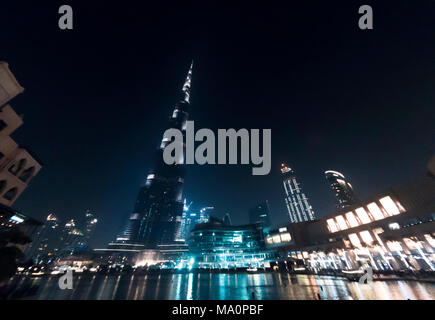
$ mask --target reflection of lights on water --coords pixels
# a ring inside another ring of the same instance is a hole
[[[188,279],[188,283],[187,298],[185,299],[189,300],[192,300],[193,291],[192,287],[193,289],[193,273],[189,273]]]

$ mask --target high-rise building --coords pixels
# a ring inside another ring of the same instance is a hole
[[[88,245],[90,239],[98,221],[95,217],[93,213],[90,212],[90,210],[86,210],[84,220],[83,218],[82,227],[83,237],[80,242],[79,244],[84,245]]]
[[[301,185],[297,181],[294,171],[285,164],[283,163],[281,166],[281,172],[283,179],[283,183],[286,195],[285,200],[291,222],[294,223],[314,220],[315,218],[314,212],[312,206],[309,204],[308,199],[305,194],[302,190]]]
[[[33,239],[30,252],[27,254],[32,258],[33,258],[38,262],[42,260],[48,261],[53,258],[58,254],[61,242],[61,229],[57,218],[54,213],[50,213],[47,217],[44,224],[37,233]]]
[[[148,175],[144,184],[139,191],[133,212],[130,217],[126,226],[116,239],[115,244],[111,246],[119,248],[121,244],[124,247],[142,245],[146,248],[153,249],[161,245],[168,245],[177,243],[177,236],[181,224],[183,212],[183,204],[182,195],[184,180],[184,165],[179,163],[172,165],[167,165],[163,160],[163,152],[165,148],[170,142],[168,139],[163,139],[156,153],[155,168]],[[182,95],[175,107],[169,121],[168,129],[173,128],[181,131],[185,136],[186,123],[189,116],[190,92],[193,62],[192,63],[182,89]]]
[[[24,91],[14,76],[9,69],[8,64],[0,61],[0,203],[10,207],[13,204],[28,185],[32,179],[41,169],[41,165],[28,150],[19,146],[10,136],[15,130],[23,124],[22,117],[17,114],[8,103],[13,98]]]
[[[249,212],[249,220],[250,224],[262,223],[263,227],[267,228],[271,226],[270,215],[270,210],[269,205],[267,200],[252,208]]]
[[[185,199],[184,204],[183,217],[181,227],[181,235],[180,239],[182,239],[187,242],[189,240],[190,234],[193,228],[198,224],[203,223],[208,223],[210,216],[210,212],[214,211],[214,207],[207,207],[203,208],[198,212],[190,209],[192,202],[188,206]]]
[[[344,175],[336,171],[329,170],[325,172],[325,177],[334,193],[336,201],[336,205],[338,209],[345,208],[358,202],[355,196],[352,185],[347,181]]]
[[[66,249],[73,248],[77,246],[81,243],[82,243],[84,235],[82,231],[77,228],[76,223],[74,219],[72,219],[66,223],[62,231],[61,230],[60,250]]]
[[[229,226],[233,225],[232,224],[232,222],[231,217],[229,213],[226,213],[223,218],[223,221],[224,225]]]

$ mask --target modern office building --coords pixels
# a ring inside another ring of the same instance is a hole
[[[249,211],[249,220],[250,224],[262,223],[263,227],[267,228],[271,226],[270,214],[270,210],[269,205],[267,200],[263,202],[262,202],[254,207]]]
[[[19,196],[27,187],[32,179],[41,170],[41,163],[26,149],[21,147],[11,138],[11,134],[19,127],[23,124],[22,117],[17,114],[8,103],[13,98],[24,91],[10,70],[7,63],[0,61],[0,203],[8,206],[12,206]]]
[[[280,254],[282,260],[290,262],[297,260],[302,261],[307,268],[314,271],[329,269],[336,270],[358,270],[364,265],[370,265],[374,271],[389,271],[414,270],[435,271],[435,156],[427,166],[428,170],[425,175],[403,185],[389,189],[355,205],[349,206],[325,217],[320,220],[285,225],[269,233],[266,237],[266,244],[269,250],[274,250]]]
[[[335,195],[336,203],[337,208],[341,209],[356,204],[358,202],[354,194],[353,188],[352,186],[341,173],[336,171],[329,170],[325,171],[325,175],[326,179]]]
[[[315,215],[312,207],[309,203],[308,199],[302,189],[296,178],[294,171],[285,164],[283,163],[281,166],[281,171],[285,193],[285,201],[287,208],[290,220],[293,223],[315,220]]]
[[[173,165],[167,165],[163,160],[163,151],[170,141],[164,138],[155,154],[155,167],[148,175],[144,184],[139,191],[133,212],[130,216],[125,228],[117,237],[115,241],[109,244],[109,250],[113,249],[120,251],[124,250],[151,249],[155,249],[161,245],[175,245],[179,244],[183,211],[183,201],[182,196],[184,180],[184,166],[180,161]],[[186,122],[189,116],[190,96],[190,92],[193,63],[189,69],[188,74],[183,86],[181,98],[176,105],[170,118],[168,129],[173,128],[178,129],[185,134]]]
[[[211,217],[209,223],[199,224],[191,231],[191,240],[189,244],[189,252],[194,262],[193,266],[197,268],[218,269],[251,268],[263,267],[263,264],[273,258],[270,253],[265,250],[262,224],[254,224],[239,226],[231,226],[225,225],[223,221],[217,218]]]

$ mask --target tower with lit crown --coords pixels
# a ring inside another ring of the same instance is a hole
[[[308,199],[305,194],[302,190],[301,185],[297,181],[294,171],[285,164],[283,163],[281,166],[281,172],[283,179],[283,183],[286,195],[285,200],[290,220],[293,223],[315,220],[314,212],[312,206],[309,204]]]
[[[181,223],[183,212],[183,206],[182,195],[184,180],[184,164],[179,163],[172,165],[167,165],[163,160],[163,151],[170,141],[163,139],[159,147],[156,151],[155,168],[148,175],[143,185],[139,191],[133,212],[130,216],[126,226],[116,239],[116,244],[140,244],[147,248],[153,249],[160,245],[175,244],[178,238],[177,235],[181,227]],[[193,63],[192,62],[182,89],[182,94],[178,102],[175,106],[171,118],[170,116],[168,129],[173,128],[181,131],[185,136],[186,123],[189,117],[190,93]]]

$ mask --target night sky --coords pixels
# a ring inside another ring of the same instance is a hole
[[[435,1],[339,1],[302,1],[298,4],[288,1],[236,7],[232,4],[209,5],[186,2],[167,3],[158,8],[141,1],[33,1],[5,0],[0,7],[0,60],[5,60],[26,92],[10,102],[13,108],[24,115],[24,124],[12,137],[36,154],[44,167],[13,207],[29,215],[42,220],[52,211],[62,220],[78,217],[90,208],[100,220],[92,244],[101,248],[116,235],[133,209],[138,189],[153,164],[154,150],[158,145],[178,97],[191,60],[195,61],[192,84],[191,113],[196,129],[209,128],[216,132],[218,128],[272,128],[272,172],[266,176],[251,176],[251,165],[187,166],[185,195],[196,207],[215,206],[220,216],[229,211],[235,224],[248,223],[248,209],[264,200],[269,199],[274,224],[288,221],[279,169],[280,163],[284,161],[293,168],[318,217],[334,211],[334,198],[322,172],[329,169],[341,171],[353,185],[356,193],[362,199],[424,173],[426,163],[435,148]],[[58,28],[58,7],[68,3],[74,8],[74,31],[63,31]],[[374,13],[374,31],[358,29],[358,7],[364,4],[372,5]]]

